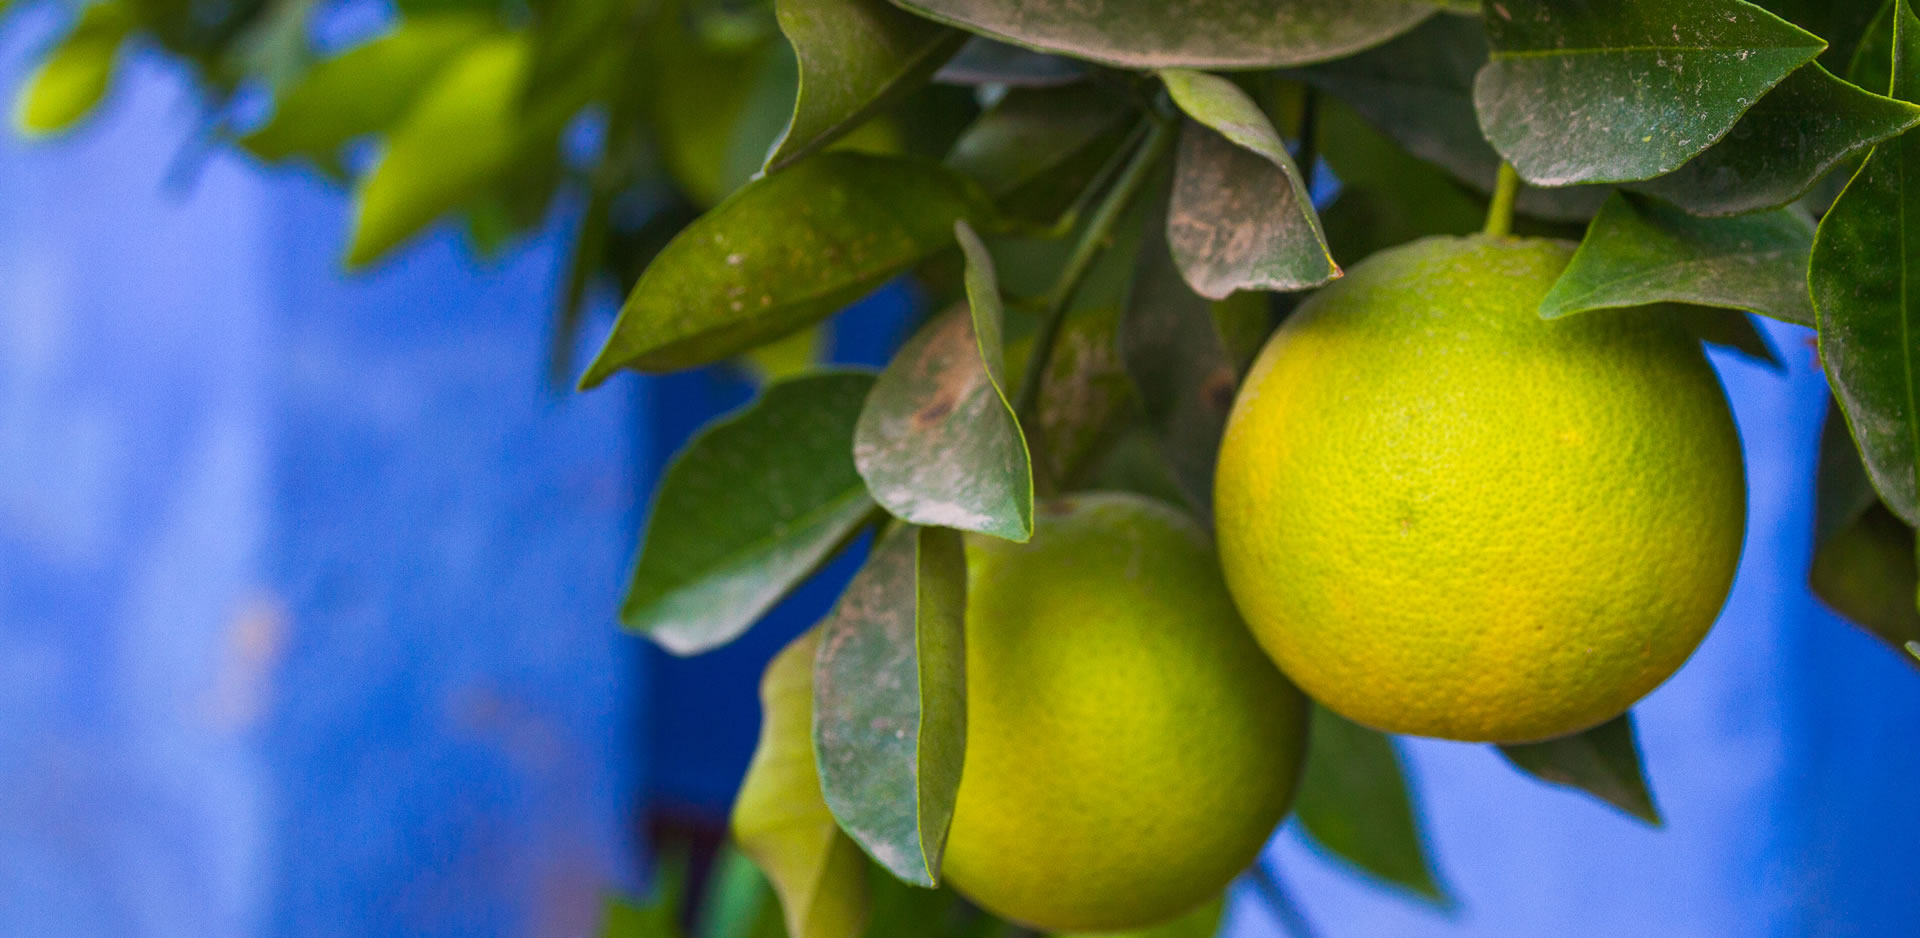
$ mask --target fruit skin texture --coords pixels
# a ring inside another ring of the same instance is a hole
[[[1571,246],[1541,239],[1425,238],[1370,258],[1302,305],[1263,349],[1243,384],[1224,435],[1216,476],[1216,527],[1227,583],[1256,638],[1307,694],[1352,720],[1386,731],[1472,741],[1523,742],[1574,733],[1613,718],[1676,671],[1702,640],[1724,602],[1741,553],[1746,489],[1739,439],[1716,375],[1695,341],[1655,309],[1594,311],[1554,321],[1539,320],[1536,307],[1570,258]]]
[[[1291,804],[1304,749],[1307,703],[1260,651],[1231,604],[1205,531],[1188,516],[1158,502],[1132,495],[1094,494],[1053,499],[1038,506],[1035,535],[1024,545],[982,536],[968,538],[969,591],[966,618],[968,749],[942,869],[955,888],[1000,916],[1051,931],[1102,931],[1141,927],[1174,917],[1213,897],[1251,862]]]

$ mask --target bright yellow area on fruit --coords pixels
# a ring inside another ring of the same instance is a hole
[[[1581,731],[1621,712],[1680,668],[1717,617],[1737,566],[1744,531],[1745,489],[1739,439],[1716,376],[1693,338],[1652,310],[1596,311],[1556,321],[1539,320],[1536,306],[1568,262],[1571,246],[1543,239],[1428,238],[1372,257],[1311,298],[1266,345],[1244,383],[1223,440],[1216,480],[1216,525],[1227,582],[1260,642],[1301,689],[1356,722],[1387,731],[1478,741],[1523,742]]]
[[[1213,898],[1252,861],[1291,803],[1307,729],[1305,701],[1262,654],[1232,606],[1206,533],[1192,518],[1162,503],[1131,495],[1079,495],[1040,503],[1034,537],[1025,545],[978,535],[968,540],[969,589],[966,627],[968,722],[966,761],[945,856],[944,875],[953,886],[995,914],[1050,931],[1109,931],[1153,925],[1183,915]]]

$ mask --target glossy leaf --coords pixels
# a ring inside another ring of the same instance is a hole
[[[1484,193],[1492,191],[1501,158],[1481,133],[1472,101],[1475,76],[1489,59],[1485,32],[1478,18],[1435,16],[1405,35],[1355,56],[1298,70],[1292,75],[1337,98],[1376,131],[1387,136],[1404,149]],[[1610,190],[1604,186],[1545,188],[1526,186],[1519,191],[1516,209],[1524,214],[1561,221],[1584,221],[1592,217]],[[1339,148],[1327,147],[1321,151],[1330,162],[1339,158]]]
[[[1002,307],[992,263],[984,245],[963,222],[955,226],[966,258],[966,307],[957,306],[932,321],[904,345],[878,381],[859,420],[854,437],[854,461],[877,502],[898,517],[911,522],[979,532],[1022,542],[1032,535],[1033,487],[1031,462],[1024,435],[1006,395]]]
[[[824,800],[813,745],[814,667],[823,627],[817,626],[790,643],[770,662],[760,685],[763,715],[759,739],[732,810],[731,829],[734,840],[768,877],[780,899],[790,938],[842,938],[860,934],[869,915],[868,864],[857,845],[842,832]]]
[[[1207,300],[1193,292],[1177,270],[1159,225],[1150,228],[1138,255],[1138,273],[1121,319],[1119,339],[1121,355],[1172,475],[1188,502],[1210,513],[1215,455],[1239,381],[1235,365],[1216,329]]]
[[[278,161],[301,156],[323,160],[332,159],[350,140],[389,129],[449,63],[496,27],[489,17],[471,13],[450,13],[400,20],[391,32],[315,65],[277,96],[271,121],[241,139],[242,145],[265,160]]]
[[[1234,83],[1205,73],[1170,68],[1160,73],[1174,101],[1191,119],[1182,129],[1167,223],[1167,240],[1182,274],[1196,292],[1218,300],[1238,290],[1298,290],[1321,284],[1342,275],[1330,254],[1316,214],[1287,149],[1258,105]]]
[[[824,797],[843,830],[896,878],[925,887],[938,885],[941,860],[961,773],[965,740],[965,661],[963,631],[966,572],[961,536],[956,530],[901,525],[882,539],[823,626],[814,669],[814,742]]]
[[[473,43],[436,76],[388,137],[379,162],[356,188],[354,224],[346,261],[350,267],[365,265],[421,231],[438,217],[476,195],[511,162],[521,141],[518,104],[530,51],[525,35],[501,35]]]
[[[134,11],[116,0],[105,0],[85,9],[70,32],[37,64],[19,93],[15,103],[15,127],[26,137],[41,137],[70,129],[95,108],[109,88],[123,41],[135,25]]]
[[[1824,50],[1824,41],[1742,0],[1623,0],[1602,4],[1566,4],[1543,0],[1487,0],[1485,20],[1493,56],[1475,80],[1474,101],[1485,136],[1528,182],[1549,186],[1648,179],[1670,172],[1718,141],[1762,94]]]
[[[1830,170],[1855,152],[1920,124],[1920,106],[1872,94],[1838,78],[1815,63],[1792,73],[1745,113],[1725,138],[1669,175],[1631,186],[1700,215],[1733,215],[1787,205],[1805,194]]]
[[[1820,223],[1813,250],[1810,283],[1818,317],[1820,358],[1876,489],[1890,510],[1910,525],[1920,520],[1920,488],[1915,485],[1920,446],[1920,332],[1920,136],[1909,134],[1878,145]],[[1920,101],[1920,22],[1906,0],[1900,0],[1895,26],[1894,97]]]
[[[799,85],[791,120],[765,160],[765,170],[773,171],[827,145],[920,85],[961,45],[967,35],[901,11],[883,0],[778,0],[776,11],[781,30],[793,46],[799,62]]]
[[[1220,933],[1226,910],[1226,896],[1223,894],[1167,922],[1158,925],[1118,932],[1084,933],[1059,933],[1054,938],[1213,938]]]
[[[719,360],[822,319],[950,244],[955,220],[986,213],[985,198],[971,182],[939,167],[915,160],[836,151],[824,153],[753,183],[688,226],[655,257],[627,299],[609,339],[581,381],[584,388],[596,386],[618,370],[671,371]]]
[[[1307,762],[1294,810],[1307,834],[1323,848],[1374,877],[1442,906],[1452,903],[1437,879],[1405,776],[1405,768],[1392,739],[1317,706],[1313,710]]]
[[[1161,0],[1084,0],[1072,4],[1050,0],[896,0],[902,5],[937,20],[1025,47],[1126,68],[1149,69],[1176,67],[1232,69],[1280,66],[1339,58],[1391,38],[1434,12],[1434,6],[1417,0],[1212,0],[1200,5],[1166,3]]]
[[[1916,609],[1915,597],[1920,591],[1920,574],[1915,573],[1915,532],[1886,509],[1877,496],[1840,413],[1830,407],[1823,431],[1818,474],[1814,552],[1808,579],[1815,594],[1832,609],[1898,649],[1920,638],[1920,609]]]
[[[1507,760],[1526,773],[1549,783],[1578,789],[1656,828],[1664,824],[1650,792],[1637,742],[1632,715],[1628,713],[1582,733],[1535,743],[1498,746]]]
[[[854,533],[874,507],[849,455],[855,422],[875,379],[864,373],[837,372],[805,376],[772,385],[750,406],[709,426],[677,455],[658,485],[645,539],[622,609],[622,622],[678,655],[697,654],[732,641],[829,558]]]
[[[1777,319],[1811,326],[1813,313],[1805,285],[1814,226],[1795,210],[1785,209],[1727,219],[1704,219],[1656,202],[1616,193],[1596,217],[1568,267],[1540,304],[1541,317],[1551,319],[1591,310],[1676,302],[1752,311]]]

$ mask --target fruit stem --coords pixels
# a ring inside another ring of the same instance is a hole
[[[1518,175],[1511,163],[1502,161],[1499,168],[1494,192],[1490,203],[1483,233],[1490,237],[1505,237],[1511,233],[1514,206],[1520,183]]]
[[[1014,404],[1014,411],[1028,439],[1031,456],[1037,475],[1042,474],[1039,450],[1037,408],[1045,372],[1071,302],[1101,250],[1105,248],[1115,226],[1150,178],[1172,143],[1172,121],[1152,120],[1132,157],[1095,210],[1046,297],[1046,307],[1034,339]]]

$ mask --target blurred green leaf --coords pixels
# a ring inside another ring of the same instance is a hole
[[[771,384],[754,404],[707,427],[672,460],[657,489],[644,541],[621,611],[623,623],[676,654],[698,654],[732,641],[822,564],[854,534],[874,507],[849,455],[856,420],[875,379],[865,373],[829,372]]]
[[[1414,155],[1437,166],[1484,193],[1492,192],[1500,158],[1482,134],[1473,105],[1473,85],[1476,75],[1489,59],[1485,31],[1477,17],[1435,16],[1407,34],[1358,55],[1297,70],[1294,75],[1318,89],[1335,96],[1374,129]],[[1551,188],[1528,186],[1519,191],[1516,209],[1525,214],[1562,221],[1582,221],[1591,218],[1609,191],[1604,185]],[[1330,161],[1336,159],[1337,149],[1322,150]]]
[[[1033,476],[1026,440],[1006,393],[1003,310],[992,262],[983,244],[963,221],[955,229],[966,258],[966,307],[955,307],[931,321],[904,345],[875,385],[854,434],[854,460],[874,499],[897,517],[913,522],[979,532],[1017,541],[1027,541],[1033,526]]]
[[[771,892],[771,884],[751,859],[731,844],[722,844],[711,865],[705,890],[696,912],[693,934],[696,938],[785,938],[785,931],[780,919],[777,897]]]
[[[798,85],[797,65],[792,48],[774,36],[742,46],[713,47],[680,26],[649,46],[660,58],[649,88],[655,129],[666,168],[699,205],[713,206],[748,183],[761,170],[770,149],[791,119]]]
[[[841,828],[892,874],[903,881],[927,887],[938,885],[940,867],[961,773],[966,733],[964,623],[966,572],[961,535],[952,529],[901,525],[881,539],[823,627],[814,672],[814,742],[823,794]]]
[[[1487,0],[1485,19],[1493,58],[1476,79],[1474,101],[1485,136],[1528,182],[1550,186],[1649,179],[1674,170],[1718,141],[1762,94],[1824,50],[1824,41],[1742,0],[1620,0],[1604,4],[1563,4],[1545,0]]]
[[[1087,0],[1065,4],[1052,0],[897,0],[900,4],[936,20],[1025,47],[1126,68],[1259,68],[1333,59],[1379,43],[1417,24],[1436,8],[1420,0],[1212,0],[1202,5],[1170,4],[1155,0]]]
[[[1543,781],[1580,790],[1656,828],[1664,824],[1650,792],[1630,712],[1612,720],[1581,733],[1535,743],[1498,746],[1503,756],[1519,769]]]
[[[1874,484],[1889,509],[1910,525],[1920,520],[1920,494],[1916,485],[1916,439],[1920,439],[1920,387],[1913,378],[1920,364],[1920,220],[1920,137],[1910,134],[1878,145],[1820,223],[1812,254],[1810,284],[1817,312],[1821,360]],[[1920,101],[1920,22],[1906,0],[1899,0],[1894,36],[1895,98]]]
[[[39,61],[19,92],[15,104],[15,126],[22,135],[32,138],[52,135],[72,128],[94,109],[109,88],[122,45],[137,23],[133,11],[116,0],[108,0],[87,7],[67,35]]]
[[[965,129],[946,158],[946,165],[978,182],[1007,212],[1038,224],[1048,224],[1068,208],[1089,184],[1130,129],[1129,110],[1124,101],[1096,84],[1079,83],[1061,87],[1013,89]]]
[[[1886,509],[1877,496],[1839,411],[1830,408],[1824,427],[1818,474],[1815,541],[1808,580],[1815,594],[1832,609],[1898,649],[1920,639],[1920,610],[1916,609],[1915,596],[1920,593],[1920,574],[1915,573],[1915,532]]]
[[[979,36],[971,36],[935,75],[935,82],[964,85],[1000,85],[1010,88],[1056,87],[1077,82],[1087,77],[1090,71],[1088,64],[1075,59],[1038,52]]]
[[[1320,152],[1343,185],[1333,203],[1320,213],[1330,246],[1338,258],[1361,259],[1379,251],[1430,234],[1463,235],[1479,231],[1484,221],[1484,207],[1460,185],[1434,165],[1415,158],[1361,119],[1356,112],[1337,99],[1321,98],[1317,127]]]
[[[790,122],[765,160],[765,170],[774,171],[830,143],[925,82],[960,45],[967,35],[903,12],[883,0],[778,0],[776,8],[780,26],[798,57],[799,85]]]
[[[911,159],[830,150],[752,183],[681,231],[653,260],[629,296],[606,343],[582,379],[583,388],[595,387],[623,367],[656,372],[685,368],[720,360],[824,318],[950,244],[955,220],[990,216],[985,195],[970,181],[939,166]]]
[[[380,161],[358,184],[355,194],[355,218],[346,260],[349,267],[363,266],[420,232],[439,217],[478,194],[513,161],[525,138],[517,106],[530,51],[525,34],[491,36],[472,43],[429,83],[387,139]]]
[[[688,875],[687,862],[683,852],[663,850],[655,861],[651,894],[644,903],[636,903],[617,896],[608,897],[604,905],[600,935],[604,938],[680,938],[683,934],[679,924]]]
[[[1724,219],[1700,219],[1676,208],[1624,194],[1614,194],[1594,219],[1570,264],[1540,304],[1540,316],[1551,319],[1591,310],[1640,306],[1665,301],[1747,310],[1790,322],[1811,326],[1813,314],[1806,287],[1807,266],[1813,240],[1814,226],[1793,208]]]
[[[767,876],[780,897],[790,938],[844,938],[860,934],[869,915],[868,862],[857,845],[840,830],[822,795],[813,742],[814,668],[823,628],[816,626],[789,644],[769,664],[760,684],[763,715],[759,739],[732,810],[731,829],[736,842]]]
[[[1201,72],[1167,68],[1160,73],[1175,103],[1192,119],[1182,130],[1168,215],[1167,239],[1173,256],[1188,284],[1199,294],[1218,300],[1238,290],[1298,290],[1324,283],[1342,275],[1331,256],[1309,196],[1283,142],[1257,104],[1232,81]]]
[[[497,28],[489,16],[473,13],[449,13],[399,21],[391,32],[314,66],[277,97],[273,116],[267,124],[241,138],[241,144],[264,160],[279,161],[301,156],[323,160],[331,159],[349,140],[386,130],[402,117],[446,65]]]
[[[1106,932],[1096,935],[1088,933],[1058,933],[1055,938],[1214,938],[1219,932],[1225,916],[1226,898],[1223,894],[1170,921],[1155,926],[1118,932]]]
[[[1370,875],[1443,907],[1453,902],[1437,879],[1405,775],[1403,764],[1392,738],[1347,720],[1318,705],[1314,709],[1305,772],[1293,809],[1304,829],[1317,844]]]
[[[1211,512],[1213,475],[1218,445],[1238,384],[1237,369],[1216,328],[1208,301],[1191,290],[1175,265],[1165,239],[1164,226],[1151,225],[1137,255],[1136,276],[1119,326],[1120,353],[1173,477],[1187,501],[1206,515]]]
[[[1854,153],[1920,124],[1920,107],[1867,92],[1813,64],[1790,74],[1741,117],[1726,137],[1670,174],[1630,186],[1701,215],[1735,215],[1788,205],[1808,192],[1827,172]]]

